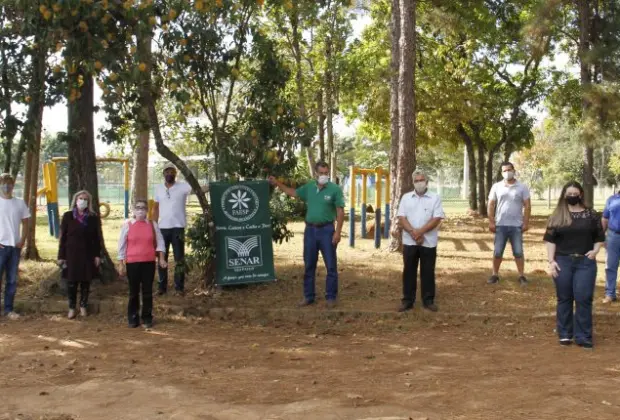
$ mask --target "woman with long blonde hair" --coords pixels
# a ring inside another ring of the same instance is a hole
[[[100,263],[101,243],[100,233],[101,229],[101,222],[98,214],[94,212],[92,196],[88,191],[83,190],[76,193],[72,198],[70,210],[63,215],[60,232],[60,240],[58,256],[58,262],[63,268],[65,277],[68,282],[68,294],[69,306],[68,319],[76,318],[77,295],[79,285],[80,290],[80,315],[86,317],[91,280],[97,276]]]
[[[549,219],[544,237],[546,244],[549,266],[549,272],[555,281],[557,298],[557,331],[561,345],[570,345],[573,341],[579,346],[589,349],[593,348],[592,329],[592,305],[597,269],[596,257],[604,243],[605,237],[599,213],[584,205],[584,190],[578,182],[570,182],[563,187],[557,206]]]

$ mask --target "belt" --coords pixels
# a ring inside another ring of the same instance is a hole
[[[321,223],[315,224],[317,223],[312,223],[306,222],[306,226],[318,228],[321,228],[329,225],[333,225],[334,222],[332,221],[330,222]]]
[[[570,257],[574,259],[586,258],[584,257],[587,257],[583,254],[573,253],[575,254],[560,254],[558,253],[559,256],[563,256]]]

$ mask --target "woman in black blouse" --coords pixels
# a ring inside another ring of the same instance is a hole
[[[596,258],[605,240],[600,215],[593,210],[586,207],[583,202],[584,190],[578,182],[571,182],[564,186],[556,208],[549,219],[544,239],[546,243],[549,265],[549,271],[555,281],[557,297],[557,330],[561,345],[570,345],[574,337],[576,345],[586,348],[592,348],[592,302],[597,271]],[[576,305],[576,309],[573,313],[573,301]]]

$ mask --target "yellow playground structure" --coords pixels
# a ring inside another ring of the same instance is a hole
[[[68,161],[68,157],[55,157],[43,165],[43,176],[44,186],[37,191],[37,197],[45,195],[47,203],[47,211],[50,231],[50,235],[58,238],[60,233],[60,221],[58,199],[57,170],[57,165]],[[124,217],[128,218],[129,202],[130,174],[129,171],[129,159],[125,158],[97,158],[96,162],[115,162],[123,164],[124,174]],[[100,208],[103,208],[101,212],[101,217],[104,218],[108,216],[110,211],[110,206],[106,203],[100,203]]]
[[[383,237],[389,238],[390,224],[390,176],[389,172],[380,167],[373,169],[366,169],[350,166],[350,193],[349,197],[350,209],[349,244],[351,247],[355,247],[355,209],[357,200],[356,191],[356,180],[358,175],[362,176],[361,190],[361,234],[362,238],[366,238],[367,204],[367,184],[368,176],[374,176],[376,188],[375,203],[375,219],[374,240],[376,249],[381,246],[381,212],[383,195],[385,198],[385,205]],[[382,181],[385,178],[385,191],[383,194]]]

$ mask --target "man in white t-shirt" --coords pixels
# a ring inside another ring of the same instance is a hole
[[[494,284],[499,282],[499,270],[502,264],[504,251],[508,241],[510,241],[519,275],[519,282],[522,287],[528,284],[524,272],[523,234],[529,229],[529,221],[531,210],[530,192],[527,186],[519,182],[515,177],[515,169],[513,164],[509,162],[504,162],[501,167],[504,180],[493,185],[490,192],[488,206],[489,230],[495,234],[494,247],[493,272],[487,283]]]
[[[168,262],[169,249],[172,244],[175,263],[174,285],[176,294],[183,295],[184,291],[185,274],[184,253],[185,230],[187,223],[186,204],[188,196],[192,193],[192,187],[186,182],[176,182],[177,168],[171,163],[167,163],[163,168],[164,183],[156,186],[155,191],[153,213],[152,218],[157,221],[164,239],[165,247],[165,258]],[[168,281],[168,270],[160,267],[159,272],[159,279],[158,296],[167,293]],[[209,186],[203,186],[202,191],[207,192]]]
[[[157,221],[164,239],[165,247],[165,258],[167,262],[171,244],[175,262],[174,286],[176,294],[183,294],[185,276],[184,253],[185,228],[187,224],[186,205],[187,199],[193,190],[187,182],[176,182],[177,169],[173,164],[168,163],[163,168],[164,183],[156,186],[154,199],[153,220]],[[158,294],[162,295],[167,292],[168,282],[168,270],[159,268],[159,281]]]
[[[399,312],[411,310],[414,306],[416,298],[418,263],[420,268],[422,302],[425,309],[435,312],[439,309],[434,302],[435,296],[435,268],[437,255],[438,233],[438,227],[445,216],[440,197],[428,191],[428,180],[424,172],[416,171],[413,175],[414,191],[404,195],[401,199],[397,215],[401,226],[403,230],[402,234],[404,267],[403,274],[403,297]]]
[[[0,177],[0,291],[2,286],[2,280],[6,272],[6,280],[4,296],[4,315],[13,320],[19,318],[13,307],[17,286],[17,279],[21,250],[26,240],[28,234],[30,213],[24,201],[13,197],[14,180],[10,174],[2,174]],[[23,228],[20,236],[20,224]]]

